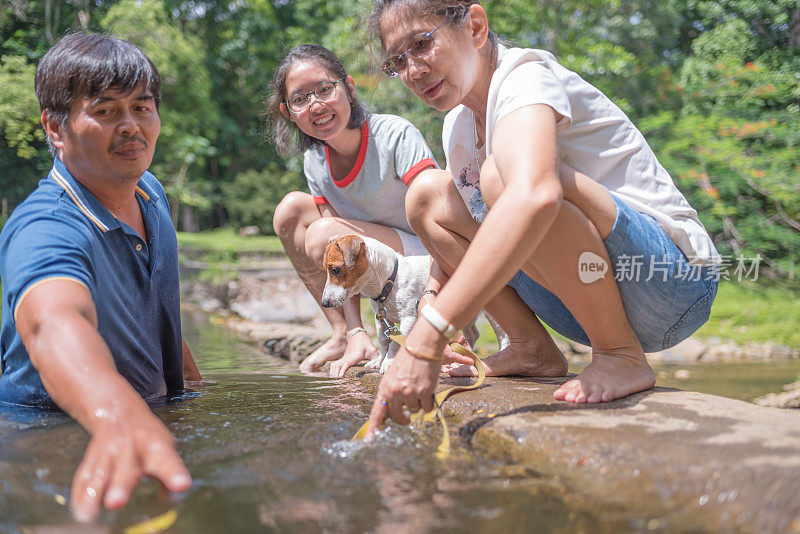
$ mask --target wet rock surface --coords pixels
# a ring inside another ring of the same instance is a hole
[[[771,393],[756,399],[753,402],[758,405],[779,408],[791,408],[800,409],[800,381],[783,386],[783,391],[779,393]]]
[[[656,518],[648,524],[648,530],[660,531],[660,524],[687,524],[687,531],[754,532],[800,532],[800,411],[767,408],[736,400],[660,387],[609,403],[597,405],[575,405],[553,400],[552,394],[566,379],[517,378],[488,378],[482,388],[458,394],[446,402],[443,409],[451,420],[451,432],[457,433],[463,446],[526,471],[559,478],[595,499],[600,507],[634,507]],[[375,388],[379,377],[371,372],[360,377],[368,387]],[[441,387],[468,383],[467,379],[447,378]]]

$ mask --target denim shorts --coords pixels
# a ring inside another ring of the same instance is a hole
[[[655,352],[669,348],[686,339],[708,320],[713,302],[717,292],[718,281],[711,266],[690,265],[684,254],[675,244],[653,217],[636,211],[612,194],[617,207],[617,214],[614,226],[605,243],[611,262],[611,271],[616,279],[627,317],[645,352]],[[540,319],[554,330],[569,339],[587,345],[591,344],[583,329],[559,298],[519,270],[508,284]]]

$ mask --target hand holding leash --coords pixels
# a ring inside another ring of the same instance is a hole
[[[395,360],[381,380],[366,431],[367,436],[380,429],[387,417],[400,424],[408,424],[410,420],[403,410],[404,405],[413,414],[421,409],[427,412],[434,408],[433,393],[437,383],[442,361],[428,360],[412,356],[407,350],[401,348],[396,355]],[[423,321],[418,321],[407,338],[408,344],[425,353],[441,354],[446,340],[430,325]]]
[[[426,412],[413,413],[412,419],[415,424],[439,420],[442,430],[442,439],[437,450],[437,457],[444,459],[450,454],[450,431],[442,409],[443,403],[453,394],[481,387],[485,378],[485,368],[477,355],[472,350],[454,341],[449,347],[453,351],[471,359],[478,371],[478,380],[470,385],[450,387],[435,394],[433,400],[434,409]],[[353,439],[360,440],[367,438],[376,430],[371,417],[357,432]],[[388,407],[388,401],[377,398],[373,408],[373,413],[377,419],[385,420],[386,414],[380,415],[380,410]]]
[[[443,351],[443,358],[444,356],[443,366],[448,366],[453,364],[466,365],[473,365],[474,363],[472,358],[460,352],[454,351],[451,344],[447,344]],[[473,348],[464,335],[463,332],[460,332],[454,343],[470,350],[470,352]]]

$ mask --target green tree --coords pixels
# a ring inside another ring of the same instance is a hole
[[[604,91],[647,131],[648,139],[725,251],[760,251],[776,264],[773,272],[787,272],[796,252],[797,112],[797,47],[800,43],[800,8],[795,0],[484,0],[493,30],[512,44],[549,49],[564,64]],[[303,180],[276,179],[285,176],[299,176],[300,158],[282,159],[265,139],[263,105],[277,61],[290,47],[307,42],[319,43],[337,52],[355,79],[359,96],[372,111],[406,116],[422,131],[441,164],[441,114],[429,109],[397,80],[385,78],[376,66],[381,53],[366,33],[360,18],[370,10],[371,0],[249,0],[243,3],[218,0],[8,0],[0,5],[0,192],[9,210],[32,189],[51,163],[38,129],[30,77],[38,60],[60,35],[71,29],[112,31],[141,45],[165,76],[162,133],[153,167],[166,186],[176,214],[200,213],[203,228],[225,223],[228,212],[237,224],[244,224],[243,200],[231,191],[234,183],[273,206],[246,208],[266,218],[289,183],[304,188]],[[255,190],[273,188],[278,192],[272,197]],[[266,182],[255,188],[258,177]]]
[[[0,3],[0,222],[9,215],[10,211],[30,193],[52,164],[52,158],[47,151],[43,133],[39,126],[39,111],[33,87],[33,77],[38,61],[57,39],[71,29],[91,30],[97,28],[97,21],[113,1],[93,2],[86,0],[73,0],[69,2],[58,0],[8,0]]]
[[[546,0],[488,0],[485,4],[493,29],[513,45],[541,48],[552,52],[565,67],[575,71],[606,94],[634,119],[665,107],[678,108],[681,100],[674,89],[673,76],[685,56],[681,36],[691,29],[691,23],[683,14],[682,4],[677,1],[650,0],[568,0],[557,2]]]
[[[745,20],[736,18],[702,34],[693,44],[693,54],[683,65],[681,81],[684,104],[679,114],[665,113],[648,121],[646,126],[657,134],[662,159],[689,197],[723,254],[754,256],[760,254],[774,275],[793,276],[800,273],[800,115],[800,48],[782,47],[773,43],[788,43],[788,39],[766,39]]]
[[[44,137],[43,132],[39,127],[39,105],[33,90],[33,83],[35,71],[35,66],[31,64],[22,56],[5,56],[0,67],[0,129],[9,148],[14,149],[20,158],[29,159],[33,157],[37,148],[35,141],[42,141]]]
[[[305,180],[300,172],[284,170],[278,163],[272,163],[262,170],[251,169],[240,174],[232,181],[222,185],[225,204],[228,210],[231,224],[238,227],[249,226],[258,226],[262,234],[275,234],[272,223],[275,208],[286,193],[304,188]]]

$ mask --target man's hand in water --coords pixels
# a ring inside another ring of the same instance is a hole
[[[114,510],[128,502],[132,491],[144,474],[159,480],[169,491],[185,491],[191,485],[191,477],[176,451],[173,438],[165,426],[152,412],[140,395],[118,371],[108,347],[98,332],[97,313],[89,291],[82,285],[70,280],[54,279],[35,286],[19,306],[17,314],[17,329],[46,390],[58,405],[77,420],[93,436],[73,480],[70,506],[77,520],[90,521],[96,516],[103,504]]]
[[[149,412],[119,421],[110,420],[103,424],[98,424],[81,463],[76,471],[72,482],[70,506],[75,518],[80,521],[91,521],[96,517],[103,505],[112,510],[118,509],[126,504],[143,475],[147,475],[159,480],[170,492],[184,492],[191,486],[192,479],[175,448],[173,437],[161,421]]]

